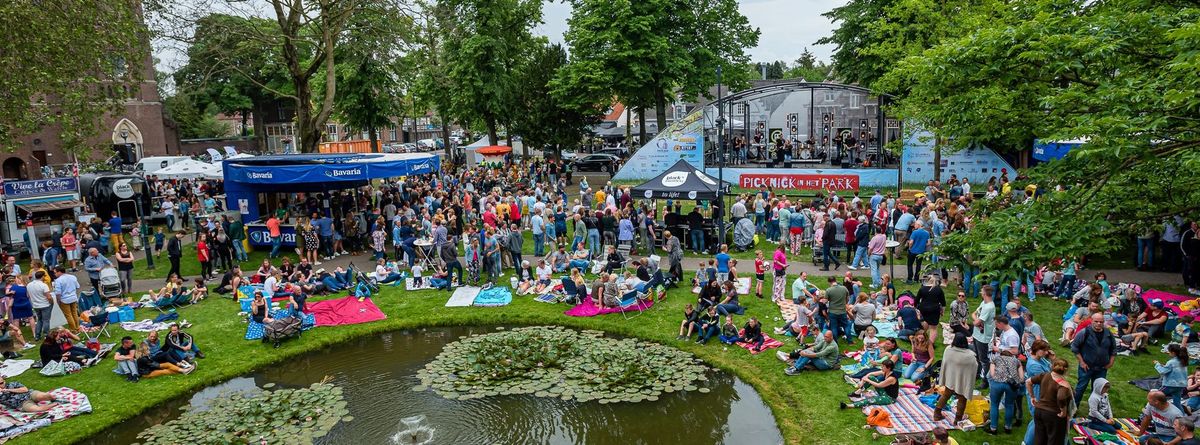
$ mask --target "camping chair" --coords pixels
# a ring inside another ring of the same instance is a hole
[[[631,256],[631,251],[632,245],[625,243],[620,243],[617,245],[616,252],[622,257],[622,269],[627,268],[629,264]]]
[[[661,270],[655,272],[651,279],[645,284],[644,291],[647,295],[653,291],[657,302],[661,302],[665,301],[666,297],[665,279]]]
[[[650,288],[647,286],[645,291],[632,290],[624,295],[620,303],[620,312],[626,320],[639,316],[647,307],[643,299],[648,296]],[[631,310],[634,314],[630,314]]]
[[[572,279],[569,277],[562,277],[561,280],[563,287],[563,291],[566,297],[566,301],[569,301],[573,299],[578,299],[579,290]],[[582,303],[581,299],[575,304]]]

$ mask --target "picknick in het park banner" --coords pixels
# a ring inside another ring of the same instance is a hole
[[[765,188],[799,190],[825,190],[838,191],[859,189],[859,177],[855,175],[817,174],[742,174],[739,178],[739,186],[745,188]]]

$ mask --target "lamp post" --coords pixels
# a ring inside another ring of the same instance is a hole
[[[724,231],[725,227],[724,218],[723,200],[724,196],[723,189],[723,168],[725,164],[725,155],[726,157],[725,144],[723,138],[723,130],[726,122],[723,114],[722,93],[722,86],[721,82],[722,74],[722,66],[716,67],[717,93],[718,96],[716,105],[718,112],[718,117],[715,122],[717,129],[718,178],[717,201],[722,214],[717,215],[717,243],[718,247],[725,242],[724,237]]]

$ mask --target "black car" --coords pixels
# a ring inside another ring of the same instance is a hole
[[[618,160],[616,156],[609,154],[590,154],[577,159],[573,163],[573,167],[574,171],[593,171],[611,173],[615,172],[615,167]]]

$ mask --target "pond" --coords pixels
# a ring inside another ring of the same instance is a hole
[[[727,373],[711,371],[705,384],[712,392],[673,392],[651,402],[603,404],[594,401],[584,403],[523,395],[499,396],[468,400],[448,400],[431,391],[412,391],[420,382],[415,374],[449,343],[465,335],[494,332],[496,328],[433,328],[389,333],[361,339],[290,360],[253,375],[236,378],[166,404],[99,434],[84,443],[98,445],[137,443],[136,435],[150,426],[179,417],[181,406],[192,404],[194,409],[204,409],[207,402],[231,392],[254,390],[272,382],[279,387],[305,387],[330,375],[333,383],[343,387],[353,421],[339,424],[316,444],[391,444],[393,435],[405,428],[399,419],[416,415],[426,415],[425,425],[435,429],[433,444],[671,444],[688,445],[733,443],[770,445],[783,442],[771,411],[751,386]]]

